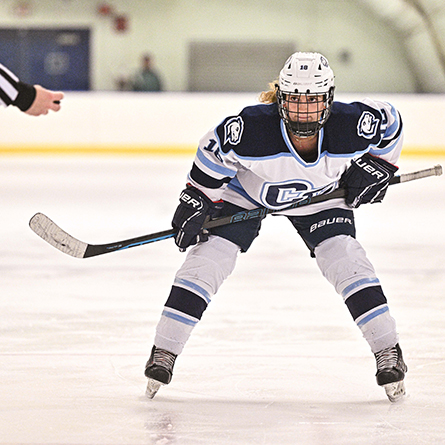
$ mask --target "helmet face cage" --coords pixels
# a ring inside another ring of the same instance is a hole
[[[309,92],[292,94],[284,93],[277,87],[277,93],[278,111],[287,128],[291,133],[300,138],[304,138],[316,135],[325,124],[330,116],[331,108],[333,100],[333,96],[334,86],[328,93],[318,94],[314,94]]]
[[[304,138],[316,135],[325,124],[330,116],[334,93],[334,75],[326,58],[318,53],[311,53],[297,52],[290,56],[280,73],[279,84],[275,86],[279,113],[289,132],[300,138]]]

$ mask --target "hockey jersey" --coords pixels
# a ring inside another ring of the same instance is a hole
[[[367,152],[395,164],[400,156],[403,139],[402,122],[398,111],[388,103],[366,99],[360,102],[346,103],[334,102],[331,114],[325,126],[320,130],[318,140],[318,156],[314,162],[306,162],[297,152],[278,113],[277,104],[262,104],[246,107],[237,115],[227,117],[200,140],[193,166],[188,176],[188,182],[201,190],[213,201],[222,199],[247,209],[265,207],[279,211],[299,200],[333,191],[338,187],[341,176],[350,164],[350,160]],[[342,198],[282,212],[287,215],[302,215],[314,213],[334,206],[348,209]]]

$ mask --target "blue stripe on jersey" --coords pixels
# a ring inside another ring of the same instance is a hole
[[[242,186],[238,179],[236,177],[230,181],[227,186],[229,188],[233,190],[257,207],[262,207],[263,205],[256,201],[249,195],[247,193]]]
[[[398,139],[397,139],[393,141],[392,141],[388,146],[383,149],[373,146],[374,147],[369,150],[369,153],[376,156],[380,156],[391,152],[394,148],[394,146],[397,143]]]
[[[200,162],[205,166],[211,170],[224,176],[225,177],[229,177],[233,178],[236,174],[236,171],[231,170],[221,165],[214,163],[204,155],[201,151],[202,150],[198,150],[197,153],[197,157]]]
[[[305,161],[301,158],[290,140],[284,123],[281,119],[280,126],[283,139],[287,147],[295,160],[300,164],[306,167],[308,165],[317,165],[320,160],[322,156],[320,153],[320,147],[322,143],[323,137],[323,128],[320,130],[317,149],[319,154],[316,161],[310,163]]]
[[[365,154],[368,150],[361,150],[363,151],[358,151],[356,152],[339,154],[337,153],[330,153],[326,151],[322,152],[320,156],[320,158],[324,156],[326,156],[332,158],[352,158],[359,155]]]
[[[257,157],[253,156],[244,156],[236,154],[236,156],[238,159],[254,161],[261,161],[266,160],[277,159],[283,157],[292,157],[292,153],[277,153],[279,154],[260,156]],[[225,156],[229,153],[220,153],[224,156]]]
[[[294,155],[289,152],[280,152],[269,155],[265,155],[251,156],[247,156],[239,154],[235,149],[231,149],[225,153],[222,149],[219,154],[224,157],[233,152],[235,152],[237,158],[244,160],[262,161],[265,160],[276,159],[282,157],[290,157]],[[220,139],[216,131],[215,134],[218,141],[219,146],[221,147]],[[289,148],[289,146],[285,137],[283,137],[284,141]]]
[[[387,305],[385,305],[383,306],[376,309],[376,310],[369,314],[358,322],[357,325],[358,326],[360,327],[367,323],[378,316],[386,312],[388,312],[389,309]]]
[[[399,119],[398,114],[394,107],[390,104],[391,106],[391,113],[394,118],[394,121],[389,128],[388,126],[387,129],[385,133],[386,134],[390,135],[396,133],[397,130],[400,123],[399,124]]]
[[[261,156],[257,157],[249,156],[236,155],[238,159],[254,161],[261,161],[266,160],[277,159],[283,157],[292,157],[292,153],[280,153],[268,156]],[[225,154],[223,153],[223,155],[227,155]]]
[[[350,153],[331,153],[327,151],[321,151],[323,145],[324,131],[323,127],[319,132],[319,138],[318,147],[319,157],[315,162],[311,163],[306,163],[298,154],[290,141],[283,121],[281,121],[281,129],[283,138],[292,155],[301,165],[305,166],[313,166],[317,165],[324,156],[332,158],[352,158],[358,155],[361,155],[367,152],[367,149]]]

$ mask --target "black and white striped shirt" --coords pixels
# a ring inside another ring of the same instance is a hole
[[[32,104],[35,98],[36,94],[35,88],[32,86],[20,81],[17,76],[0,63],[0,105],[4,107],[11,105],[17,106],[22,111],[26,111]]]

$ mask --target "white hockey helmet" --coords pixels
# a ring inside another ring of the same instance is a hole
[[[335,87],[334,84],[334,74],[327,60],[323,55],[316,53],[297,52],[289,57],[279,75],[279,84],[276,85],[277,93],[278,110],[280,115],[289,131],[298,137],[302,138],[315,135],[325,124],[330,114],[333,101]],[[289,103],[291,99],[301,101],[308,102],[308,97],[314,98],[315,95],[317,98],[318,107],[317,111],[313,113],[316,118],[311,116],[307,111],[303,112],[295,112],[289,113]]]

